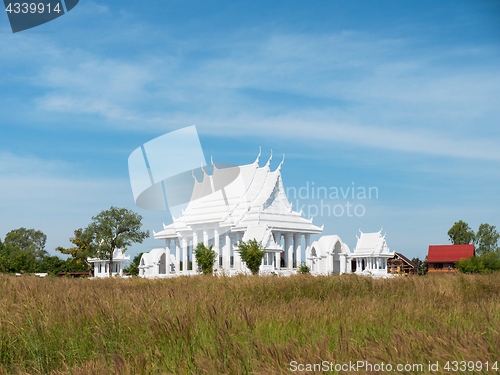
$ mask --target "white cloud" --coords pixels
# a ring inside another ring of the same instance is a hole
[[[196,124],[201,132],[223,136],[255,135],[256,131],[297,141],[306,138],[320,146],[326,142],[336,142],[390,150],[476,159],[499,160],[500,155],[495,146],[500,135],[496,127],[499,111],[495,98],[500,97],[500,67],[479,62],[482,56],[491,61],[492,47],[425,49],[420,41],[408,39],[391,39],[351,31],[332,34],[310,34],[232,35],[209,46],[178,42],[183,47],[165,52],[160,46],[148,56],[121,59],[104,57],[79,50],[58,50],[52,47],[43,52],[48,56],[66,56],[63,63],[52,57],[32,82],[44,91],[36,100],[38,111],[81,115],[98,115],[102,126],[147,130],[170,129]],[[473,56],[473,62],[464,66],[455,62],[464,56]],[[193,59],[191,53],[200,49],[207,52],[205,56]],[[247,93],[248,88],[254,90],[253,96]]]

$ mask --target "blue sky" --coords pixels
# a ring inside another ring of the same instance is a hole
[[[377,187],[378,200],[341,199],[324,201],[327,205],[363,204],[365,216],[317,216],[313,223],[325,226],[324,234],[338,234],[352,249],[356,233],[385,230],[389,247],[410,257],[425,257],[429,244],[448,244],[447,231],[455,221],[464,220],[475,230],[483,221],[499,227],[500,145],[500,4],[495,1],[179,1],[82,1],[68,14],[42,26],[12,35],[6,14],[0,15],[0,237],[21,226],[43,230],[48,235],[47,250],[53,254],[55,246],[68,246],[74,229],[87,226],[92,216],[112,205],[131,208],[143,215],[146,229],[159,231],[170,219],[168,213],[139,210],[134,203],[128,175],[127,158],[141,144],[170,131],[196,124],[206,158],[213,154],[214,161],[241,164],[253,163],[261,145],[263,164],[273,150],[273,169],[287,155],[282,171],[285,187],[319,186],[332,187]],[[129,249],[131,254],[162,246],[161,242],[150,239]],[[293,202],[294,206],[321,205],[313,198]]]

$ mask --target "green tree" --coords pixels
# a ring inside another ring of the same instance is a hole
[[[109,210],[105,210],[92,218],[92,222],[84,231],[82,235],[85,240],[90,242],[95,249],[97,257],[104,260],[109,260],[109,276],[112,276],[113,262],[113,252],[117,249],[123,249],[123,251],[134,242],[141,243],[149,236],[149,231],[141,231],[142,223],[142,217],[138,214],[126,208],[117,208],[112,206]]]
[[[8,273],[13,272],[12,267],[11,260],[9,256],[0,251],[0,273]]]
[[[134,276],[138,276],[139,274],[139,267],[141,258],[143,254],[143,252],[140,252],[140,253],[136,255],[133,259],[133,260],[129,265],[128,267],[124,268],[124,273],[126,273],[128,275]]]
[[[91,238],[83,235],[83,231],[81,228],[74,231],[74,237],[70,238],[70,242],[75,245],[69,248],[57,247],[55,250],[72,257],[66,261],[67,271],[70,272],[92,272],[93,270],[92,265],[88,261],[88,257],[96,257],[96,250],[92,243]]]
[[[428,268],[428,264],[416,257],[412,259],[412,262],[418,266],[418,273],[419,275],[423,275],[427,274]]]
[[[486,252],[478,256],[470,257],[466,259],[463,259],[456,263],[455,267],[463,273],[489,273],[500,270],[500,254],[496,252]]]
[[[211,275],[213,272],[213,268],[218,256],[216,252],[212,249],[214,245],[211,245],[207,248],[203,243],[199,243],[194,251],[199,268],[200,266],[204,275]]]
[[[4,242],[6,246],[11,246],[10,250],[12,253],[13,247],[17,248],[22,251],[32,255],[38,260],[42,259],[42,258],[48,254],[45,250],[45,246],[47,237],[43,232],[33,229],[27,229],[24,227],[10,231],[6,236]]]
[[[67,262],[63,260],[56,256],[46,256],[42,261],[38,262],[37,267],[37,272],[46,273],[53,274],[51,275],[56,275],[60,272],[68,271],[66,266]]]
[[[480,225],[475,237],[476,249],[476,254],[481,255],[490,252],[499,252],[498,242],[500,235],[496,230],[497,227],[484,223]]]
[[[449,238],[453,245],[470,244],[474,242],[475,236],[474,231],[470,228],[468,224],[460,220],[453,225],[448,232]]]
[[[28,273],[32,273],[36,272],[37,268],[37,261],[35,257],[31,254],[25,251],[22,251],[13,258],[11,262],[11,268],[12,272]]]
[[[258,274],[261,263],[263,258],[265,254],[261,243],[254,239],[246,242],[241,240],[238,242],[236,251],[240,253],[242,261],[246,263],[246,265],[250,270],[254,274]]]

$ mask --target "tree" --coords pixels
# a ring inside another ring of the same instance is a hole
[[[463,273],[488,273],[500,270],[500,253],[489,251],[491,252],[486,252],[478,256],[470,257],[466,259],[463,259],[456,263],[456,268],[460,270]]]
[[[139,274],[139,267],[141,258],[143,254],[143,252],[140,252],[140,253],[136,255],[133,259],[133,260],[129,265],[128,267],[123,270],[127,275],[136,276],[140,275]]]
[[[455,245],[466,244],[471,244],[474,240],[475,237],[474,232],[469,226],[468,224],[460,220],[453,225],[448,232],[449,238],[451,242]]]
[[[46,256],[42,261],[38,262],[37,267],[37,272],[46,273],[53,274],[51,275],[56,275],[60,272],[67,271],[67,264],[68,262],[63,260],[56,256]]]
[[[4,242],[6,246],[11,246],[10,252],[14,251],[12,247],[17,248],[22,251],[32,255],[38,260],[42,259],[42,258],[48,254],[45,250],[45,246],[47,237],[43,232],[33,229],[27,229],[24,227],[10,231],[6,236]]]
[[[11,271],[13,272],[32,273],[36,272],[37,266],[37,261],[35,257],[31,254],[25,251],[22,251],[13,258],[11,262]]]
[[[74,237],[70,238],[70,242],[76,246],[69,248],[57,247],[56,250],[64,254],[71,255],[72,258],[68,259],[66,263],[68,267],[67,271],[81,271],[83,272],[90,271],[92,275],[92,267],[88,260],[89,257],[94,257],[96,254],[96,250],[92,243],[91,239],[87,236],[83,236],[83,231],[81,228],[74,231]]]
[[[427,274],[428,268],[428,264],[416,257],[417,258],[413,258],[412,261],[414,264],[418,266],[418,273],[419,275],[423,275]]]
[[[202,271],[204,275],[212,275],[213,271],[214,264],[217,259],[218,255],[213,249],[213,244],[208,249],[203,243],[199,243],[195,249],[195,256],[197,260],[198,266],[201,267]]]
[[[485,223],[480,225],[474,241],[477,245],[476,250],[476,255],[481,255],[490,252],[499,252],[498,242],[500,235],[496,230],[496,227]]]
[[[134,242],[141,243],[149,236],[149,231],[141,231],[142,223],[141,224],[142,216],[126,208],[117,208],[112,206],[109,210],[105,210],[96,216],[92,217],[93,222],[85,229],[82,235],[84,239],[94,246],[97,257],[104,260],[109,260],[109,276],[112,277],[113,261],[113,252],[117,249],[123,249],[123,251]]]
[[[253,239],[245,242],[241,240],[238,242],[236,251],[240,253],[242,261],[246,263],[247,266],[253,274],[258,274],[261,263],[263,258],[265,254],[261,243]]]

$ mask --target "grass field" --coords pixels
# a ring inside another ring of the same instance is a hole
[[[284,277],[183,277],[164,280],[77,279],[0,276],[0,373],[147,374],[291,374],[291,364],[319,364],[323,361],[339,364],[351,361],[368,361],[373,364],[423,364],[423,371],[401,371],[392,373],[447,373],[442,367],[448,361],[500,361],[500,273],[491,275],[471,276],[467,275],[414,277],[383,280],[353,276],[319,277],[304,276]],[[429,372],[427,368],[429,362],[439,362],[440,371]],[[483,369],[472,373],[500,373]]]

